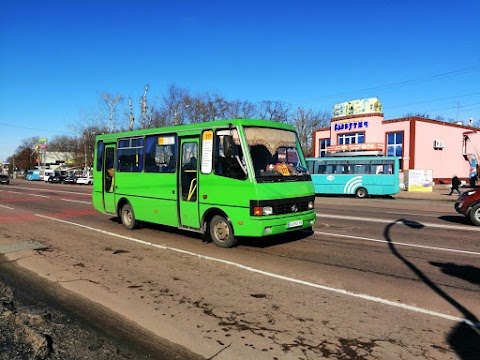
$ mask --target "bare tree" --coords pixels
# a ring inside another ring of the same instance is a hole
[[[237,101],[230,102],[226,114],[226,118],[241,118],[246,119],[255,118],[257,109],[256,105],[248,101],[241,101],[237,100]]]
[[[141,123],[141,128],[144,129],[146,125],[147,121],[147,99],[148,87],[148,83],[145,88],[144,94],[141,99],[140,101],[142,118]]]
[[[174,84],[170,84],[167,90],[167,94],[163,98],[165,106],[168,109],[169,113],[173,120],[173,124],[176,125],[183,124],[185,116],[184,107],[184,100],[188,97],[189,93],[187,89],[178,86]]]
[[[21,141],[21,145],[16,149],[14,157],[15,157],[15,163],[17,167],[23,170],[33,169],[38,163],[39,159],[39,155],[36,146],[38,145],[39,137],[30,137],[32,138],[22,139]]]
[[[119,95],[115,96],[109,93],[105,92],[101,92],[101,95],[103,99],[109,110],[108,124],[108,128],[109,132],[116,132],[116,123],[115,121],[116,109],[119,103],[123,101],[123,97]]]
[[[259,105],[259,114],[261,119],[284,123],[288,123],[290,116],[290,110],[288,106],[284,102],[276,101],[264,100]]]
[[[187,96],[184,100],[184,108],[188,119],[191,124],[199,123],[204,121],[205,105],[200,96]]]
[[[173,125],[172,119],[170,118],[168,109],[166,109],[162,107],[163,108],[157,108],[159,109],[153,111],[152,118],[151,123],[150,121],[149,127],[156,128],[169,126]]]
[[[327,112],[318,112],[316,113],[311,110],[307,110],[302,107],[299,107],[296,112],[293,123],[297,130],[298,135],[302,148],[307,156],[312,156],[312,140],[313,132],[316,128],[328,126],[331,114]]]
[[[134,128],[134,121],[135,119],[133,114],[133,110],[132,101],[130,97],[128,98],[129,102],[129,129],[131,132]]]

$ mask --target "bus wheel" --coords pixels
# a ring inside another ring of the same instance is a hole
[[[209,229],[210,236],[212,240],[217,246],[225,248],[229,248],[235,245],[237,241],[233,233],[233,229],[231,225],[224,217],[219,215],[215,215],[210,222]]]
[[[355,192],[357,198],[366,198],[368,196],[368,192],[366,188],[360,187]]]
[[[122,207],[121,214],[121,219],[123,224],[126,228],[130,230],[134,229],[138,226],[138,222],[135,219],[135,217],[133,209],[131,205],[127,203]]]

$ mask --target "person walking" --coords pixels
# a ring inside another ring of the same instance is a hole
[[[462,194],[461,193],[459,189],[460,184],[461,186],[461,181],[459,179],[456,175],[454,175],[451,181],[451,192],[447,195],[452,195],[455,189],[458,193],[458,194]]]

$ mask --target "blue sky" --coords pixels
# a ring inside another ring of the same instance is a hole
[[[407,0],[394,2],[373,0],[361,2],[348,0],[331,2],[310,0],[282,1],[234,1],[74,0],[52,1],[0,0],[0,161],[12,155],[23,139],[38,136],[47,138],[72,132],[72,124],[83,122],[83,115],[98,107],[101,91],[139,99],[149,83],[149,97],[162,96],[171,83],[196,93],[215,92],[230,100],[276,100],[285,102],[295,108],[300,106],[320,111],[331,111],[334,103],[377,96],[382,103],[386,120],[410,113],[423,113],[466,121],[472,116],[476,122],[480,120],[480,0],[453,1]]]

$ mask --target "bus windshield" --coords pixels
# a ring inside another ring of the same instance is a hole
[[[300,155],[301,149],[299,150],[295,133],[291,131],[279,129],[254,127],[245,127],[245,134],[251,157],[256,179],[260,182],[310,180],[310,176]]]

